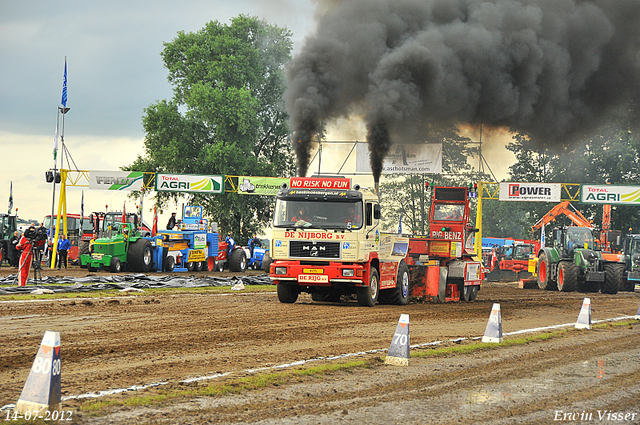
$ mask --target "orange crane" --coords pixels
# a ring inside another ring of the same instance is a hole
[[[554,207],[532,226],[532,230],[536,230],[553,221],[559,216],[564,214],[571,219],[573,223],[580,227],[585,227],[592,228],[594,224],[590,221],[581,213],[572,206],[569,201],[564,201]]]

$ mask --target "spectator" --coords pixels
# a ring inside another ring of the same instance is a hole
[[[261,242],[260,240],[254,232],[253,237],[249,242],[250,254],[252,258],[253,256],[254,248],[257,246],[261,247]]]
[[[58,259],[58,268],[62,268],[63,263],[66,270],[67,268],[67,257],[68,251],[71,246],[69,241],[64,233],[63,233],[58,243],[57,251]]]
[[[225,237],[225,241],[227,244],[227,256],[229,257],[231,252],[235,246],[235,242],[233,238],[232,237],[232,231],[229,231],[226,238]]]
[[[176,225],[176,214],[177,213],[173,212],[167,224],[166,229],[167,230],[173,230]]]
[[[17,231],[15,231],[9,242],[9,260],[10,266],[14,268],[18,266],[18,253],[17,246],[19,242],[20,238],[20,233]]]

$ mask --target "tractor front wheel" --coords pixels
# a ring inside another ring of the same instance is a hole
[[[556,284],[550,277],[550,262],[545,252],[542,252],[539,257],[537,269],[537,282],[539,289],[546,290],[551,290],[556,288]]]
[[[128,260],[131,271],[136,272],[148,273],[152,267],[153,257],[151,244],[149,240],[145,239],[138,239],[137,241],[129,245],[128,256]]]
[[[557,287],[558,291],[567,292],[574,292],[577,288],[577,280],[578,268],[573,262],[564,261],[558,264],[558,272]]]
[[[604,265],[605,275],[605,280],[600,291],[605,294],[617,294],[620,289],[622,285],[624,273],[624,264],[607,263]]]
[[[232,272],[238,272],[245,273],[247,266],[247,260],[243,249],[234,249],[231,253],[229,257],[229,270]]]
[[[122,267],[121,260],[117,257],[113,257],[111,258],[110,267],[110,272],[115,273],[119,273],[122,271]]]

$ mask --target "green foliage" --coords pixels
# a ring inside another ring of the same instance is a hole
[[[284,67],[289,59],[292,46],[291,33],[284,28],[270,25],[258,18],[240,15],[232,20],[229,26],[216,21],[208,22],[204,28],[194,33],[179,32],[173,41],[165,44],[162,56],[174,94],[172,99],[159,101],[146,108],[143,120],[145,135],[144,154],[126,169],[185,174],[206,174],[272,176],[290,176],[296,170],[288,136],[287,118],[282,101],[284,86]],[[237,242],[241,242],[263,226],[269,217],[271,197],[253,196],[239,196],[233,192],[205,197],[196,195],[191,202],[203,205],[208,216],[224,230],[234,230]],[[160,207],[176,201],[181,194],[156,193],[156,202]]]

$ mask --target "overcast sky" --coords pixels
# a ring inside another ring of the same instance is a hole
[[[271,23],[288,28],[293,34],[294,45],[298,46],[304,37],[313,28],[313,0],[237,0],[233,2],[219,0],[151,1],[126,1],[114,0],[107,2],[69,1],[60,2],[0,0],[0,147],[4,157],[0,171],[0,211],[7,211],[10,182],[13,181],[14,205],[21,217],[40,220],[51,211],[52,187],[44,181],[44,172],[53,166],[53,143],[58,107],[60,105],[65,55],[68,63],[68,113],[65,120],[65,143],[78,168],[86,170],[113,170],[130,163],[142,152],[143,134],[141,123],[143,109],[161,99],[169,99],[172,93],[160,55],[164,43],[172,41],[179,31],[196,32],[212,19],[228,25],[233,17],[243,14],[260,17]],[[106,204],[120,211],[126,198],[122,193],[114,194],[85,190],[85,211],[102,210]],[[79,212],[81,190],[69,189],[68,212]],[[131,209],[136,203],[128,202]]]
[[[293,33],[294,51],[314,28],[314,0],[237,0],[233,2],[219,0],[151,1],[114,1],[107,2],[67,1],[61,2],[0,0],[0,147],[4,157],[0,171],[0,211],[7,211],[10,182],[13,182],[14,207],[19,207],[19,217],[40,220],[52,210],[52,186],[44,181],[44,172],[53,167],[53,143],[58,107],[60,105],[65,55],[68,63],[68,98],[64,137],[66,146],[77,167],[82,170],[118,170],[120,166],[129,164],[143,151],[143,133],[141,123],[144,108],[162,99],[169,99],[172,93],[160,55],[164,43],[172,41],[179,31],[196,32],[213,19],[228,25],[233,17],[243,14],[260,17],[271,23],[288,28]],[[106,203],[110,209],[121,210],[127,194],[85,190],[85,212],[103,210]],[[358,125],[355,134],[350,126],[338,124],[346,131],[328,135],[339,139],[364,140],[364,128]],[[81,189],[70,188],[68,192],[67,207],[69,212],[80,212]],[[342,163],[346,154],[341,151],[335,163]],[[161,226],[170,213],[166,210],[160,220]],[[132,210],[136,203],[127,200],[127,209]],[[152,202],[150,198],[145,204],[145,210],[150,210]],[[323,170],[331,161],[323,159]],[[150,222],[151,216],[145,211],[145,219]],[[316,172],[318,166],[314,164],[309,169]],[[509,153],[502,148],[498,155]]]

